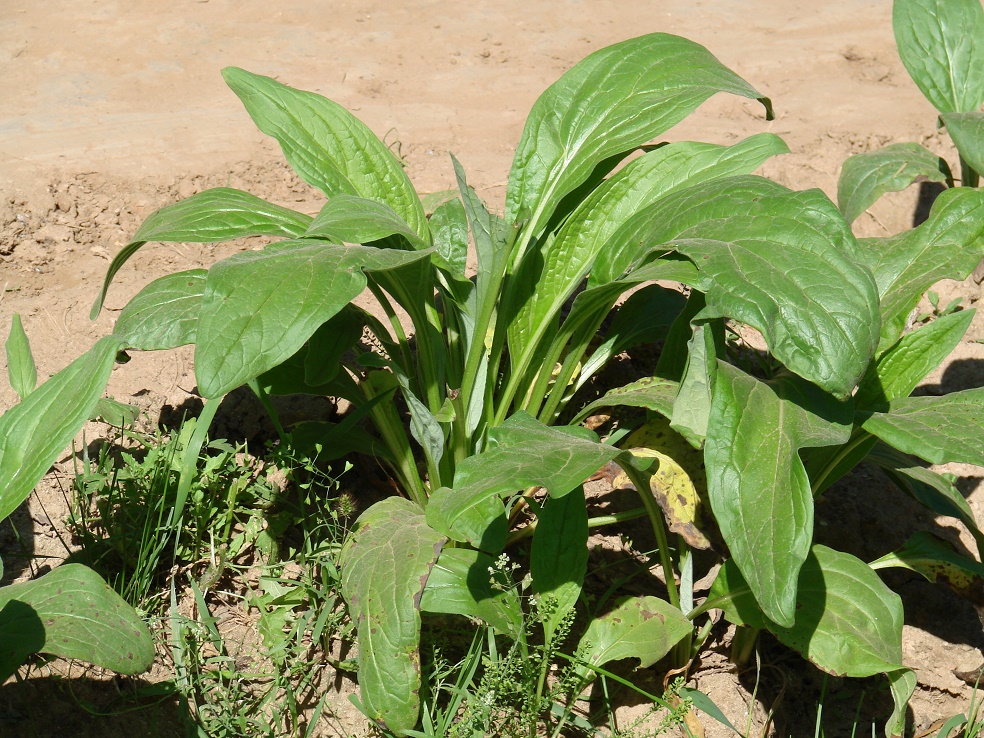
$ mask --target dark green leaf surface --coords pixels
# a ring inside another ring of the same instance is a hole
[[[941,397],[913,397],[896,400],[890,403],[887,412],[875,412],[861,424],[864,429],[899,450],[934,464],[958,462],[984,466],[984,387],[952,393]]]
[[[215,188],[197,194],[157,211],[147,218],[129,243],[114,257],[108,269],[101,292],[89,316],[94,319],[98,314],[112,279],[129,258],[147,242],[216,242],[251,236],[267,236],[296,237],[303,233],[311,221],[310,216],[268,202],[243,191],[227,188]]]
[[[847,402],[837,407],[814,388],[788,375],[766,384],[725,363],[719,363],[705,446],[705,458],[709,498],[723,537],[763,611],[772,620],[788,627],[794,622],[799,572],[809,553],[813,531],[813,495],[799,452],[801,448],[845,443],[850,435],[851,408]]]
[[[455,279],[464,280],[468,249],[468,220],[463,203],[458,196],[441,204],[434,212],[429,221],[434,246],[450,268],[451,274]]]
[[[482,453],[466,458],[457,467],[453,489],[441,488],[433,493],[427,507],[427,521],[434,528],[458,541],[468,541],[477,546],[481,544],[489,526],[502,512],[502,506],[496,497],[534,486],[544,486],[552,497],[560,497],[579,487],[582,482],[618,454],[619,450],[570,432],[575,429],[548,428],[525,413],[518,413],[490,433],[493,443]]]
[[[964,113],[949,113],[941,116],[948,133],[953,141],[961,157],[979,173],[984,172],[984,113],[976,112],[968,112]]]
[[[595,666],[601,666],[611,661],[627,658],[639,658],[641,668],[649,667],[669,652],[672,647],[691,631],[692,625],[682,613],[668,603],[655,597],[647,596],[627,599],[611,612],[591,621],[579,645],[578,654],[584,661]]]
[[[863,258],[875,277],[881,299],[882,325],[881,346],[886,347],[895,342],[904,329],[906,319],[927,289],[942,279],[965,280],[984,255],[984,191],[961,187],[945,191],[934,202],[928,220],[916,228],[895,237],[880,239],[866,239],[861,242]]]
[[[851,156],[844,162],[838,182],[837,195],[838,206],[849,224],[853,223],[856,219],[885,193],[899,191],[918,181],[947,182],[949,177],[949,167],[943,159],[916,143],[898,143],[873,151]]]
[[[399,735],[416,725],[419,709],[420,669],[419,641],[420,631],[420,602],[430,573],[446,539],[426,525],[422,508],[402,498],[387,498],[369,508],[360,516],[344,544],[339,558],[342,591],[357,629],[359,644],[359,681],[362,703],[370,717],[385,728]]]
[[[792,371],[842,398],[850,394],[866,369],[878,341],[878,293],[870,273],[856,262],[857,243],[835,207],[820,190],[794,192],[762,178],[747,176],[716,180],[672,194],[630,220],[623,228],[623,237],[653,246],[663,243],[691,259],[701,273],[695,286],[706,295],[707,304],[700,318],[731,317],[761,331],[773,354]]]
[[[121,312],[114,328],[114,332],[128,348],[143,350],[167,349],[195,343],[200,308],[208,271],[201,268],[167,275],[155,280],[143,288],[126,306]]]
[[[278,365],[298,351],[317,329],[363,291],[367,283],[364,271],[392,269],[428,256],[428,251],[405,251],[357,246],[343,246],[305,241],[279,243],[277,249],[242,252],[217,263],[209,270],[199,318],[195,357],[196,378],[202,395],[208,398],[218,397]]]
[[[0,521],[10,515],[31,492],[39,480],[69,444],[89,418],[110,377],[117,353],[122,346],[116,336],[106,336],[98,341],[95,346],[33,391],[30,395],[0,417]]]
[[[665,132],[717,92],[726,92],[762,101],[771,114],[768,100],[718,61],[704,47],[680,37],[664,34],[651,34],[613,45],[593,53],[567,72],[538,98],[530,113],[514,157],[506,195],[506,220],[511,223],[523,217],[531,217],[530,227],[534,235],[547,223],[555,206],[568,193],[585,181],[600,162],[614,155],[627,152]]]
[[[0,679],[8,678],[30,653],[42,652],[68,659],[79,659],[124,674],[138,674],[150,668],[155,658],[154,639],[139,615],[92,570],[79,564],[64,564],[34,580],[0,588]]]
[[[523,625],[523,613],[516,590],[499,574],[495,574],[495,561],[491,556],[475,550],[459,548],[443,550],[428,579],[421,601],[421,610],[425,612],[457,614],[482,620],[491,625],[499,631],[513,638],[519,638]],[[502,589],[492,586],[493,579]]]
[[[294,89],[267,77],[230,67],[223,70],[223,78],[241,100],[259,129],[279,142],[290,165],[304,181],[321,190],[329,197],[346,194],[386,203],[423,239],[427,234],[426,220],[423,207],[400,162],[369,128],[341,106],[317,94]]]
[[[37,386],[37,373],[29,341],[24,330],[19,313],[13,313],[10,331],[5,346],[7,362],[8,375],[11,386],[20,398],[26,398]]]
[[[951,313],[904,335],[897,343],[885,352],[870,366],[855,395],[855,404],[858,409],[871,409],[897,399],[907,397],[927,375],[938,367],[956,347],[965,334],[977,310],[971,309]]]
[[[850,555],[816,544],[804,564],[799,577],[795,625],[782,627],[768,620],[757,606],[733,559],[726,562],[710,590],[711,599],[731,594],[731,599],[721,606],[730,622],[769,629],[781,642],[799,652],[824,671],[835,675],[862,677],[900,669],[902,658],[901,640],[903,611],[901,599],[885,585],[868,565]]]
[[[895,0],[893,8],[893,27],[900,57],[913,80],[928,100],[942,113],[976,111],[984,101],[984,13],[979,0]]]
[[[530,571],[533,589],[544,616],[543,624],[546,641],[551,642],[558,626],[575,605],[580,595],[588,560],[588,518],[583,487],[578,488],[561,497],[547,499],[538,513],[530,553]]]
[[[749,173],[772,155],[789,152],[782,140],[771,134],[760,134],[730,147],[685,142],[666,145],[633,160],[596,190],[584,201],[545,248],[542,267],[536,277],[536,287],[509,326],[509,347],[514,355],[521,356],[546,335],[552,319],[591,270],[591,286],[611,281],[622,274],[611,274],[609,254],[614,250],[610,239],[630,216],[675,189],[718,177]],[[592,267],[597,256],[601,261],[597,275]]]

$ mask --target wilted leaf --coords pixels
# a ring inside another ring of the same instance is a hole
[[[924,531],[920,531],[911,536],[900,549],[885,555],[870,564],[871,568],[876,570],[891,567],[904,568],[918,573],[931,582],[942,582],[977,606],[984,606],[984,565],[957,552],[952,544]]]

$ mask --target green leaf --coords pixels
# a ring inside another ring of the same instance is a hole
[[[898,342],[882,354],[869,368],[855,394],[855,404],[859,411],[884,406],[887,402],[908,396],[928,374],[937,368],[957,346],[969,327],[977,310],[972,309],[951,313],[904,335]]]
[[[0,680],[9,677],[30,653],[42,652],[68,659],[79,659],[124,674],[138,674],[150,668],[156,658],[153,637],[141,617],[92,570],[79,564],[64,564],[34,580],[0,588]]]
[[[714,178],[751,172],[770,156],[789,151],[781,139],[771,134],[760,134],[730,147],[685,142],[666,145],[633,160],[592,193],[567,220],[554,239],[545,244],[541,268],[531,275],[535,282],[535,287],[509,326],[509,350],[523,362],[528,362],[535,346],[548,334],[551,322],[591,270],[591,286],[615,280],[622,272],[612,273],[610,254],[614,251],[612,237],[630,216],[674,190]],[[596,271],[593,266],[597,257],[600,262]]]
[[[976,605],[982,605],[981,582],[984,577],[984,565],[957,552],[951,543],[924,531],[920,531],[911,536],[900,549],[885,555],[870,563],[871,568],[876,570],[893,567],[906,569],[921,574],[928,582],[943,582]]]
[[[655,343],[665,339],[673,322],[686,303],[686,299],[680,291],[653,284],[634,292],[615,310],[604,342],[585,363],[581,376],[591,376],[602,368],[611,358],[640,344]]]
[[[591,621],[582,638],[577,652],[580,659],[594,666],[601,666],[611,661],[627,658],[639,658],[641,668],[647,668],[667,654],[671,648],[691,631],[692,625],[680,611],[664,601],[651,596],[629,598],[620,603],[612,612]]]
[[[314,331],[308,342],[308,350],[304,362],[305,383],[312,386],[320,386],[334,379],[338,374],[342,357],[356,345],[363,334],[365,323],[363,311],[356,306],[348,305]]]
[[[617,455],[619,450],[577,434],[573,428],[549,428],[525,413],[520,412],[512,416],[501,426],[490,431],[490,446],[484,452],[465,458],[456,468],[453,489],[442,487],[432,494],[427,507],[427,521],[432,527],[457,541],[467,541],[486,550],[500,550],[505,536],[505,529],[495,531],[491,538],[485,538],[490,525],[503,515],[502,504],[495,498],[533,486],[544,486],[552,497],[561,497],[578,488],[585,479]]]
[[[110,398],[101,398],[96,404],[90,418],[94,420],[99,420],[116,428],[129,427],[133,425],[140,414],[140,407],[120,402]]]
[[[893,27],[900,57],[913,80],[928,100],[941,113],[976,111],[984,101],[984,13],[979,0],[895,0],[893,8]]]
[[[420,667],[419,645],[420,627],[420,602],[430,573],[441,552],[445,539],[426,525],[422,508],[402,498],[388,498],[367,509],[358,519],[343,545],[339,558],[342,591],[357,629],[359,644],[359,681],[361,698],[368,715],[382,727],[399,735],[414,727],[419,711]]]
[[[341,193],[335,195],[326,203],[302,236],[339,243],[368,244],[395,235],[402,236],[415,249],[427,249],[431,245],[421,238],[387,203]]]
[[[468,218],[462,201],[455,192],[455,197],[441,204],[434,212],[429,221],[433,242],[438,252],[449,266],[452,277],[457,280],[464,280],[468,248]]]
[[[202,268],[167,275],[155,280],[143,288],[122,310],[113,331],[128,348],[143,350],[169,349],[195,342],[200,308],[208,272]]]
[[[10,515],[31,492],[37,483],[88,420],[109,379],[121,343],[116,336],[105,336],[95,346],[40,386],[27,397],[0,417],[0,521]]]
[[[851,156],[844,162],[838,182],[837,195],[838,206],[849,224],[853,223],[856,219],[885,193],[900,191],[918,181],[948,182],[951,177],[949,168],[945,160],[916,143],[897,143],[880,149]]]
[[[664,34],[651,34],[610,46],[594,53],[573,67],[541,95],[531,110],[515,155],[506,192],[506,221],[511,223],[530,216],[529,231],[536,236],[563,197],[587,179],[598,164],[611,156],[633,150],[674,126],[716,92],[726,92],[762,101],[771,118],[770,102],[716,59],[704,47],[680,37]]]
[[[24,331],[20,316],[16,311],[12,317],[11,328],[5,347],[8,369],[8,375],[11,386],[21,399],[25,398],[37,387],[37,373],[29,341]]]
[[[559,498],[548,498],[538,513],[530,553],[530,574],[540,613],[544,616],[543,624],[546,642],[551,643],[561,622],[574,607],[580,595],[588,560],[588,518],[583,487],[578,488]]]
[[[984,550],[984,535],[979,528],[973,512],[969,504],[951,480],[920,465],[917,460],[879,441],[865,459],[881,468],[897,487],[913,499],[937,514],[959,519],[968,529],[975,539],[980,550]]]
[[[670,195],[626,223],[624,237],[651,247],[663,243],[692,260],[700,271],[695,287],[706,294],[707,304],[698,319],[730,317],[760,330],[772,353],[792,371],[841,398],[850,394],[866,369],[877,345],[879,321],[877,289],[869,271],[856,262],[857,243],[834,205],[818,190],[794,192],[762,178],[748,176],[714,180]]]
[[[223,69],[223,78],[241,100],[259,129],[277,140],[291,166],[304,181],[321,190],[330,198],[342,193],[384,203],[394,210],[420,238],[426,238],[427,230],[424,209],[400,161],[372,132],[369,128],[341,106],[317,94],[294,89],[267,77],[250,73],[234,67]]]
[[[788,627],[794,623],[797,596],[796,588],[801,569],[809,554],[813,531],[813,495],[799,452],[800,448],[842,444],[850,437],[851,403],[835,403],[817,389],[787,374],[769,383],[762,382],[725,363],[719,362],[705,445],[705,455],[709,500],[723,537],[760,606],[770,619]]]
[[[957,462],[984,466],[984,387],[956,392],[940,397],[914,397],[898,399],[889,403],[887,411],[873,413],[861,424],[864,429],[895,448],[934,464]]]
[[[874,275],[881,300],[882,323],[881,334],[881,348],[893,344],[903,331],[907,317],[927,289],[942,279],[964,280],[984,257],[984,191],[961,187],[944,191],[934,202],[928,220],[918,227],[891,238],[862,240],[862,257]]]
[[[490,556],[482,552],[461,548],[449,548],[442,551],[428,579],[421,601],[421,610],[425,612],[457,614],[482,620],[513,639],[519,639],[523,626],[523,613],[516,590],[502,573],[496,573],[496,561]]]
[[[730,622],[768,629],[784,644],[800,653],[821,669],[836,676],[864,677],[900,669],[902,657],[901,639],[903,616],[902,600],[884,584],[869,566],[855,557],[815,544],[801,571],[797,587],[796,622],[790,627],[783,627],[768,620],[758,607],[733,560],[726,561],[710,590],[709,598],[728,598],[721,606]]]
[[[297,352],[317,329],[363,291],[367,283],[364,271],[392,269],[429,256],[427,251],[405,251],[358,246],[342,246],[305,240],[280,244],[276,249],[241,252],[217,263],[209,270],[202,302],[197,334],[195,361],[199,390],[206,399],[218,397],[279,364]]]
[[[961,157],[979,173],[984,171],[984,114],[977,112],[967,112],[963,113],[948,113],[940,116]]]
[[[155,212],[146,219],[132,239],[113,259],[108,269],[101,292],[89,315],[94,320],[101,309],[109,286],[116,274],[129,258],[147,242],[216,242],[251,236],[270,236],[297,237],[303,233],[311,221],[310,216],[273,204],[242,191],[228,188],[215,188],[197,194]]]
[[[573,422],[579,422],[597,409],[623,406],[640,407],[655,411],[668,418],[672,415],[673,402],[679,390],[679,383],[657,377],[645,377],[624,386],[608,391],[605,395],[586,406],[576,417]]]
[[[694,326],[692,338],[688,344],[688,363],[681,379],[679,392],[674,401],[671,419],[671,427],[686,438],[696,448],[701,448],[707,433],[708,420],[712,402],[712,393],[717,367],[717,356],[711,327],[702,325]]]
[[[889,680],[891,693],[893,697],[894,707],[892,714],[886,723],[885,730],[886,738],[902,738],[906,733],[906,713],[908,704],[914,693],[917,685],[916,673],[912,669],[904,668],[886,674]]]

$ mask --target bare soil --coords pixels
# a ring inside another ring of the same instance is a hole
[[[148,280],[172,271],[200,267],[249,245],[148,245],[119,273],[100,318],[87,319],[110,258],[153,210],[212,186],[232,186],[313,214],[323,200],[288,171],[276,146],[257,132],[218,72],[227,65],[240,66],[328,96],[352,110],[401,154],[419,191],[439,191],[455,185],[448,152],[460,158],[480,194],[500,209],[513,149],[534,98],[572,64],[597,48],[650,31],[674,32],[703,44],[775,102],[776,120],[768,124],[756,103],[718,96],[668,135],[671,140],[691,139],[728,144],[759,131],[772,131],[785,139],[793,152],[766,164],[763,173],[793,188],[819,187],[833,197],[840,165],[846,156],[900,141],[917,141],[955,161],[945,138],[935,131],[936,114],[912,84],[896,56],[888,0],[698,0],[691,2],[618,3],[584,0],[438,2],[363,0],[175,0],[165,3],[148,0],[6,0],[0,19],[0,66],[5,84],[0,129],[0,322],[5,332],[14,311],[22,315],[43,378],[56,372],[111,329],[117,312]],[[967,707],[972,689],[952,673],[980,665],[984,634],[974,609],[935,585],[902,576],[893,581],[906,602],[905,663],[916,669],[920,683],[910,708],[917,733]],[[780,735],[809,735],[822,678],[818,671],[765,640],[759,694],[752,700],[755,673],[735,674],[724,658],[728,636],[723,632],[692,678],[740,726],[751,709],[755,726],[775,704]],[[931,518],[891,491],[877,471],[863,467],[823,502],[818,539],[870,559],[889,551],[919,528],[960,538],[956,521]],[[92,717],[57,683],[0,686],[0,735],[177,735],[167,712],[130,719]],[[115,371],[108,392],[117,399],[141,405],[152,417],[195,396],[191,354],[181,351],[140,355]],[[2,559],[27,548],[36,568],[63,559],[64,476],[72,467],[68,454],[14,519],[20,540],[6,523],[0,537]],[[984,316],[978,316],[948,365],[927,380],[925,392],[950,391],[984,384]],[[916,189],[886,198],[856,224],[861,235],[885,235],[911,226],[920,206]],[[833,725],[851,724],[860,691],[835,679],[827,685],[827,714]],[[112,682],[86,677],[74,688],[98,710],[112,704]],[[984,519],[980,469],[956,466],[963,490],[980,519]],[[971,282],[940,284],[941,303],[959,295],[968,306],[980,297],[980,287]],[[887,710],[885,689],[873,679],[861,714]],[[322,734],[363,730],[351,714]],[[1,382],[0,411],[13,405],[17,397]],[[725,734],[707,720],[707,736]],[[25,566],[7,578],[30,574]],[[657,673],[633,678],[661,680]]]

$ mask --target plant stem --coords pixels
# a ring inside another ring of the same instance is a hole
[[[661,564],[670,602],[676,608],[680,609],[680,599],[675,579],[672,559],[670,555],[667,532],[663,518],[663,512],[650,491],[650,475],[637,469],[630,462],[621,466],[632,482],[639,494],[650,520],[658,545]]]
[[[731,661],[738,666],[742,666],[748,663],[754,651],[759,633],[759,629],[744,625],[737,626],[731,648]]]

